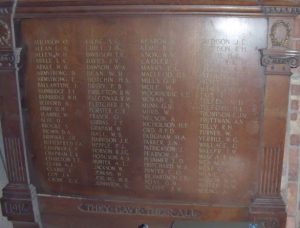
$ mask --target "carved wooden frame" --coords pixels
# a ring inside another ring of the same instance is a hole
[[[35,188],[29,183],[25,151],[22,123],[22,114],[20,104],[20,93],[18,83],[18,73],[17,75],[20,50],[14,49],[13,30],[11,22],[13,15],[13,8],[14,6],[12,1],[8,1],[0,3],[0,78],[0,98],[1,102],[0,107],[0,112],[6,161],[7,173],[9,183],[3,190],[3,196],[1,200],[2,210],[3,215],[13,222],[14,226],[18,224],[25,224],[29,227],[38,227],[37,218],[34,213],[33,203],[35,197]]]

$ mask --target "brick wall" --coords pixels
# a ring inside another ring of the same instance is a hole
[[[300,177],[299,173],[300,163],[300,152],[299,148],[300,140],[300,66],[298,69],[294,69],[291,78],[290,94],[289,105],[289,113],[287,123],[287,127],[286,144],[284,160],[283,172],[282,187],[282,193],[285,200],[287,204],[287,212],[288,216],[287,221],[287,228],[300,228],[300,212],[299,208],[300,190]],[[295,26],[294,35],[292,39],[292,48],[300,50],[300,17],[298,17],[296,21]]]
[[[297,224],[299,223],[299,159],[299,148],[300,116],[300,112],[299,108],[300,104],[300,73],[294,73],[291,79],[289,110],[288,124],[286,142],[285,156],[284,160],[283,179],[282,181],[283,185],[283,195],[287,203],[287,214],[288,212],[287,228],[298,228]]]

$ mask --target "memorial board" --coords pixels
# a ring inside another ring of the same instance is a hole
[[[26,84],[26,103],[29,112],[30,144],[39,192],[49,194],[108,195],[139,198],[219,204],[233,204],[248,205],[255,192],[257,178],[258,154],[261,143],[261,118],[265,81],[258,51],[266,45],[265,31],[267,27],[266,20],[253,18],[179,16],[145,16],[138,19],[134,16],[107,17],[83,19],[27,20],[22,23],[23,44],[27,47]]]

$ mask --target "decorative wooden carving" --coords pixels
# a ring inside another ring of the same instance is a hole
[[[9,26],[6,21],[2,20],[0,20],[0,46],[3,47],[10,47],[11,45],[11,32]]]
[[[250,209],[252,215],[254,220],[263,222],[266,227],[284,227],[286,219],[286,208],[281,196],[280,190],[283,154],[284,150],[284,143],[287,103],[287,99],[289,92],[289,77],[283,77],[291,75],[291,68],[295,68],[299,66],[299,62],[300,52],[289,49],[290,36],[292,32],[291,28],[288,22],[282,20],[278,20],[271,24],[270,34],[271,42],[270,48],[261,50],[261,58],[262,64],[265,68],[266,82],[265,109],[264,116],[263,139],[264,149],[261,155],[261,167],[259,189],[257,194]],[[292,9],[278,8],[273,8],[271,13],[285,13]],[[272,133],[275,129],[272,123],[276,123],[278,127],[276,133]],[[281,27],[281,33],[279,33],[279,27]],[[282,90],[277,90],[280,86]],[[277,111],[277,117],[275,114]]]
[[[289,23],[282,21],[278,21],[274,23],[271,28],[271,32],[270,36],[271,38],[272,46],[279,47],[288,47],[289,42],[291,35],[291,29]]]
[[[270,75],[274,74],[277,75],[290,75],[290,72],[291,68],[297,68],[299,65],[300,57],[300,53],[299,51],[291,50],[269,49],[263,49],[265,50],[261,50],[262,60],[262,64],[265,68],[265,74]]]
[[[4,140],[4,147],[6,160],[7,174],[9,183],[3,190],[3,197],[1,200],[2,213],[14,222],[20,222],[17,224],[21,225],[25,222],[30,227],[37,227],[36,220],[33,211],[33,199],[32,197],[35,193],[34,187],[29,184],[27,166],[24,151],[24,142],[22,139],[22,128],[19,91],[16,70],[16,64],[18,64],[20,49],[15,52],[13,48],[11,22],[13,2],[6,2],[2,1],[0,4],[0,84],[0,96],[1,104],[0,113],[2,129]]]
[[[264,159],[264,163],[262,169],[263,170],[261,178],[260,194],[265,195],[272,194],[276,195],[280,194],[280,176],[282,163],[281,162],[283,154],[283,147],[279,147],[281,148],[265,148],[262,156]]]
[[[281,15],[289,15],[287,16],[294,15],[299,15],[300,13],[300,7],[293,7],[275,6],[264,6],[263,9],[264,13],[268,15],[276,15],[274,14]]]

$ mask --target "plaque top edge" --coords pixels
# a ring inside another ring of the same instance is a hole
[[[30,17],[30,15],[50,15],[54,13],[61,15],[75,14],[77,15],[81,14],[85,15],[88,11],[88,15],[97,14],[215,14],[238,15],[271,16],[285,16],[283,17],[300,15],[300,6],[271,6],[252,4],[243,4],[239,5],[235,4],[226,4],[226,2],[222,4],[216,4],[212,5],[206,4],[189,4],[189,2],[185,2],[184,4],[173,3],[167,4],[161,4],[158,2],[154,4],[147,3],[143,4],[139,3],[129,4],[94,4],[84,3],[80,4],[76,2],[70,2],[67,4],[63,4],[57,1],[49,3],[43,1],[41,4],[33,4],[35,3],[21,1],[18,4],[15,17],[22,18]]]

